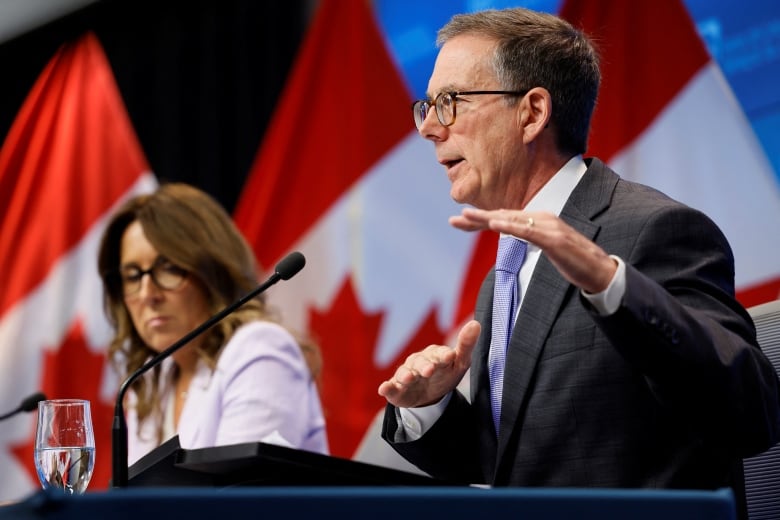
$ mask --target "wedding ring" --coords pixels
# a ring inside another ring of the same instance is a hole
[[[532,217],[528,217],[527,222],[527,227],[529,228],[533,227],[534,223],[534,219]]]

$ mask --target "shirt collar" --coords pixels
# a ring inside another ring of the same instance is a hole
[[[587,166],[584,161],[581,155],[576,155],[569,160],[534,196],[529,202],[524,209],[526,211],[546,211],[559,215],[572,192],[587,170]]]

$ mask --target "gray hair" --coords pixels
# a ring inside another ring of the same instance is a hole
[[[595,106],[600,82],[599,59],[596,49],[586,35],[559,17],[522,8],[513,8],[498,10],[492,9],[469,14],[456,15],[438,31],[437,46],[441,46],[454,37],[465,34],[483,36],[496,41],[496,50],[492,65],[503,90],[523,90],[539,87],[547,89],[551,95],[553,107],[551,125],[556,131],[558,148],[563,152],[574,154],[585,153],[591,117]]]

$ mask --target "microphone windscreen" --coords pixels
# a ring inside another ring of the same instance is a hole
[[[46,396],[41,392],[37,392],[23,400],[20,407],[21,411],[29,412],[36,409],[39,401],[46,400]]]
[[[305,259],[304,255],[296,251],[289,254],[276,265],[275,272],[282,280],[289,280],[303,268],[305,264]]]

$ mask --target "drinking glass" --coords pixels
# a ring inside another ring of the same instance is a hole
[[[36,470],[40,481],[44,489],[59,489],[68,494],[79,494],[85,491],[93,473],[95,458],[95,443],[89,401],[74,399],[41,400],[38,405],[38,417],[34,453]]]

